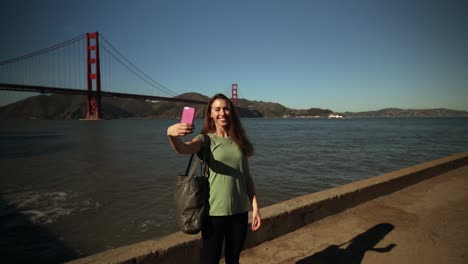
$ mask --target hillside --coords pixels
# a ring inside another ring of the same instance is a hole
[[[0,119],[78,119],[86,117],[86,96],[64,95],[52,94],[54,95],[41,95],[33,96],[17,102],[1,107],[0,108]],[[136,99],[126,99],[103,97],[103,119],[138,118],[168,119],[180,117],[182,107],[187,103],[162,102],[148,102]],[[334,112],[328,109],[313,108],[307,109],[290,109],[278,103],[258,101],[252,101],[245,99],[239,99],[239,112],[241,117],[248,118],[280,118],[284,117],[295,118],[302,118],[315,117],[326,118]],[[445,109],[410,109],[389,108],[376,111],[358,112],[346,112],[341,114],[348,118],[357,117],[434,117],[457,116],[468,116],[468,112]],[[186,93],[176,97],[187,99],[208,101],[210,97],[196,93]],[[202,117],[204,114],[205,105],[190,105],[197,109],[196,117]]]
[[[52,94],[54,95],[43,95],[33,96],[17,102],[1,107],[0,108],[0,119],[78,119],[86,117],[86,96]],[[104,119],[135,118],[175,118],[180,115],[180,110],[185,104],[181,103],[165,102],[150,102],[134,99],[127,99],[104,97],[102,99],[102,114]],[[182,98],[201,100],[208,100],[208,97],[197,94],[187,94],[178,96]],[[194,105],[197,109],[197,116],[202,116],[204,106]]]
[[[387,117],[455,117],[468,116],[468,111],[463,111],[453,110],[440,108],[434,109],[411,109],[389,108],[379,110],[375,111],[353,112],[348,112],[342,113],[347,117],[372,117],[376,118]]]
[[[86,96],[52,94],[54,95],[41,95],[33,96],[17,102],[1,107],[0,108],[0,119],[78,119],[86,117]],[[182,107],[189,104],[160,101],[162,102],[149,102],[136,99],[125,99],[104,97],[102,100],[102,113],[104,119],[135,118],[159,118],[164,119],[180,117]],[[239,112],[242,117],[262,117],[266,116],[275,117],[279,117],[283,114],[285,107],[280,105],[272,107],[264,107],[271,103],[255,102],[251,102],[247,100],[243,100],[245,105],[254,105],[257,107],[240,107]],[[175,97],[194,100],[208,101],[209,97],[196,93],[187,93]],[[201,118],[204,114],[205,105],[194,105],[190,105],[197,109],[196,116]]]

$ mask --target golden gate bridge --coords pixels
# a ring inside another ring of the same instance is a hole
[[[33,92],[50,94],[54,93],[58,94],[87,95],[86,119],[100,119],[102,115],[102,97],[132,98],[153,101],[161,101],[182,102],[194,104],[206,104],[205,101],[186,99],[178,97],[176,93],[154,80],[132,63],[115,48],[98,32],[84,34],[53,46],[22,56],[0,62],[0,90],[13,91]],[[238,85],[234,82],[231,87],[231,99],[235,105],[238,105]]]

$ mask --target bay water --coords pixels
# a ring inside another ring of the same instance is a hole
[[[0,248],[3,258],[26,262],[30,260],[58,263],[144,240],[158,238],[178,230],[174,218],[173,197],[177,175],[184,172],[189,156],[176,154],[170,147],[166,134],[166,128],[177,120],[156,120],[126,119],[95,121],[0,121]],[[251,171],[256,183],[258,200],[262,207],[299,196],[367,178],[468,150],[468,118],[363,118],[338,120],[318,119],[242,119],[243,125],[255,147],[255,155],[250,159]],[[196,131],[201,130],[202,120],[196,120]],[[184,138],[190,141],[194,134]]]

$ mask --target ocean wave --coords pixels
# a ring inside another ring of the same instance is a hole
[[[89,199],[82,199],[79,194],[75,193],[70,194],[63,191],[49,192],[25,191],[23,192],[9,192],[1,195],[7,200],[8,205],[14,208],[19,212],[28,218],[31,222],[41,224],[52,224],[61,218],[92,209],[96,209],[102,207],[99,202]]]

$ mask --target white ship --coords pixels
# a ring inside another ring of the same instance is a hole
[[[328,117],[328,119],[343,119],[344,117],[342,115],[336,114],[330,114]]]

